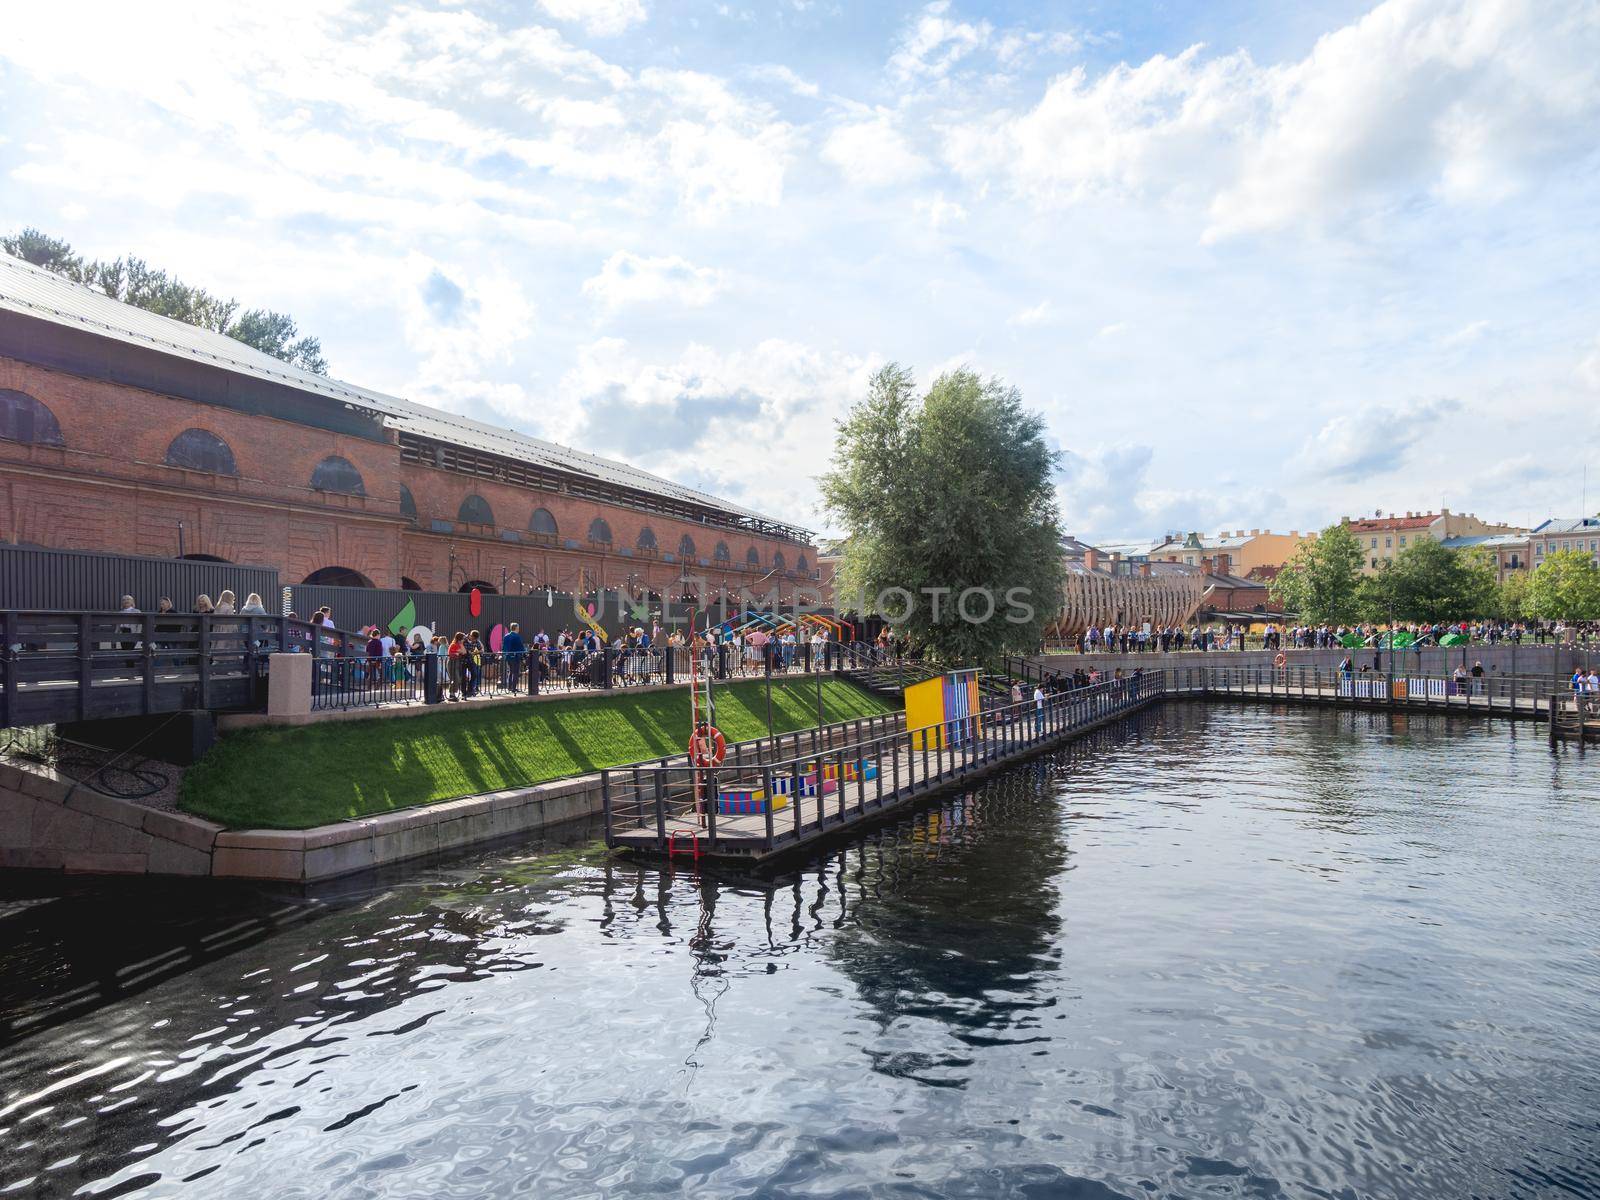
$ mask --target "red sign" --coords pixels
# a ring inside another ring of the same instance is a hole
[[[482,595],[479,588],[474,587],[470,590],[469,597],[469,612],[472,617],[476,618],[480,616],[482,611]]]

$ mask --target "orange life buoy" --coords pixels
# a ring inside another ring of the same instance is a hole
[[[1287,664],[1287,658],[1285,653],[1281,651],[1275,657],[1273,661],[1276,668],[1283,669]]]
[[[724,761],[726,750],[725,737],[715,726],[704,726],[692,735],[689,744],[689,755],[694,765],[702,767],[719,766]]]

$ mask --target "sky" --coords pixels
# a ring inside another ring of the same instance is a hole
[[[15,5],[0,41],[0,229],[37,225],[98,258],[134,253],[212,291],[291,313],[322,341],[334,376],[635,463],[821,533],[832,529],[816,498],[838,420],[886,361],[909,365],[922,385],[961,365],[1007,382],[1045,416],[1061,457],[1057,483],[1063,529],[1090,540],[1136,539],[1182,529],[1319,529],[1344,515],[1444,507],[1526,525],[1600,504],[1600,0],[1388,0],[1381,4],[745,0],[523,0],[501,3],[78,4]]]

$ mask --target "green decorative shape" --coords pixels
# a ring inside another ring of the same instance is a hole
[[[1470,640],[1465,636],[1459,633],[1451,633],[1443,636],[1439,642],[1439,646],[1453,646],[1465,644]]]
[[[1344,647],[1354,649],[1362,647],[1364,643],[1362,638],[1358,634],[1348,633],[1341,637],[1340,642]]]
[[[413,600],[409,596],[404,606],[389,623],[388,627],[391,632],[402,633],[409,630],[416,622],[416,608]]]

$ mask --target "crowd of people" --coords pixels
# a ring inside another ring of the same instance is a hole
[[[1292,624],[1268,621],[1259,633],[1247,632],[1243,625],[1117,626],[1091,627],[1078,633],[1063,649],[1075,649],[1079,654],[1108,653],[1130,654],[1193,651],[1312,649],[1349,647],[1353,640],[1368,647],[1389,640],[1390,626],[1374,624]],[[1452,633],[1473,644],[1585,644],[1600,640],[1600,625],[1590,622],[1476,620],[1451,623],[1399,623],[1393,631],[1410,635],[1411,644],[1421,647],[1436,645]]]

